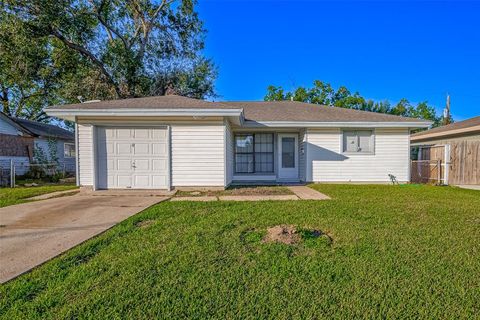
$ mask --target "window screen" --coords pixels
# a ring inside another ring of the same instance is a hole
[[[257,133],[255,134],[241,134],[235,136],[235,173],[274,173],[274,145],[273,134],[269,133]]]
[[[64,157],[68,157],[67,158],[71,157],[75,157],[75,144],[69,143],[64,143]]]
[[[373,131],[369,130],[347,130],[343,132],[343,152],[352,153],[372,153],[374,149],[373,142]]]

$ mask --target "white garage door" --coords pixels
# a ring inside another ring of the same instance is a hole
[[[99,127],[97,132],[98,142],[97,146],[98,176],[98,187],[102,189],[120,189],[124,188],[141,189],[162,189],[168,187],[168,132],[166,128],[125,128]]]

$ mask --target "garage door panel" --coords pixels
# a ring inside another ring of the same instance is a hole
[[[136,142],[134,146],[133,153],[137,155],[147,155],[151,153],[150,150],[150,144],[148,143],[140,143]]]
[[[159,140],[167,140],[167,134],[168,134],[167,130],[157,129],[158,130],[154,130],[152,134],[152,139]]]
[[[167,159],[154,159],[152,162],[153,166],[153,170],[157,172],[160,171],[166,171],[167,169]]]
[[[98,155],[99,179],[98,186],[101,188],[136,188],[140,189],[157,188],[166,188],[168,185],[168,144],[167,142],[168,134],[166,129],[152,128],[98,128]]]
[[[106,143],[106,150],[107,154],[113,154],[115,152],[114,143],[110,142]],[[103,147],[102,149],[104,149]]]
[[[167,149],[167,144],[165,143],[153,143],[152,146],[153,150],[153,154],[156,155],[164,155],[166,156],[168,154]]]
[[[129,172],[132,171],[132,160],[130,159],[116,159],[116,164],[117,164],[113,169],[117,171],[125,171]]]
[[[129,139],[133,137],[132,133],[132,129],[129,129],[123,128],[121,129],[117,129],[115,130],[116,134],[116,138],[123,139]]]
[[[117,175],[117,185],[118,187],[127,188],[132,186],[132,176],[130,175]]]
[[[152,160],[148,159],[135,159],[135,165],[134,172],[143,171],[151,171],[150,161]]]
[[[151,176],[147,174],[148,175],[139,175],[135,174],[134,177],[134,186],[132,187],[139,188],[150,188],[151,184],[150,185],[150,180]]]
[[[137,139],[148,139],[150,138],[150,134],[151,129],[134,129],[134,138]]]
[[[167,176],[163,175],[153,175],[152,178],[152,184],[154,188],[161,188],[166,185],[167,185]]]
[[[121,142],[116,144],[116,152],[113,153],[116,153],[118,155],[128,155],[132,154],[132,144],[129,142]]]

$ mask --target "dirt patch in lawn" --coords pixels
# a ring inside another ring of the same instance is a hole
[[[318,238],[323,237],[330,245],[333,241],[333,238],[328,234],[320,230],[312,229],[313,230],[305,229],[298,229],[293,225],[278,225],[268,228],[266,234],[262,240],[263,243],[282,243],[290,245],[298,243],[302,240],[307,241]]]
[[[268,228],[266,235],[263,239],[264,243],[274,242],[288,244],[292,244],[297,243],[301,239],[299,235],[295,226],[291,225],[279,225]]]
[[[155,223],[155,220],[142,220],[144,221],[137,222],[136,225],[137,227],[141,228],[145,228],[150,226]]]
[[[231,187],[225,190],[207,191],[198,190],[200,191],[177,191],[175,195],[177,197],[187,197],[217,196],[238,196],[242,195],[245,196],[249,195],[253,196],[266,195],[292,195],[294,194],[291,190],[286,187],[280,186],[237,186]]]

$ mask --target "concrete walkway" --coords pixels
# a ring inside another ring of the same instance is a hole
[[[315,190],[305,186],[288,186],[289,190],[295,194],[283,195],[225,195],[211,196],[191,196],[175,197],[171,198],[171,201],[195,201],[199,202],[218,201],[216,200],[225,201],[260,201],[277,200],[281,201],[302,200],[328,200],[331,198]]]
[[[61,197],[0,208],[0,283],[5,282],[41,264],[90,238],[103,232],[116,224],[154,204],[169,198],[164,196],[151,196],[148,192],[143,197],[139,191],[133,195],[123,194],[121,196],[102,194],[102,196],[82,192],[72,196]]]
[[[457,185],[457,187],[465,189],[476,190],[480,190],[480,185]]]
[[[80,189],[71,189],[73,190],[58,191],[40,195],[25,199],[27,200],[36,201],[40,200],[44,200],[54,198],[59,197],[76,194],[76,193],[80,192]]]
[[[295,193],[296,196],[303,200],[327,200],[332,199],[326,195],[306,186],[289,186],[288,189]]]

